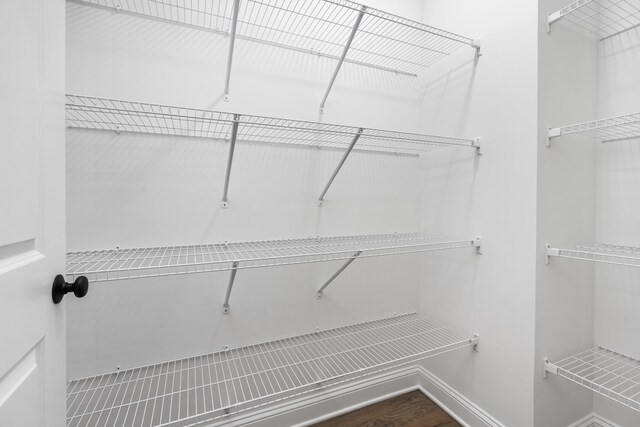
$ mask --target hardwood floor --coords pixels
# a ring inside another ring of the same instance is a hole
[[[313,427],[428,427],[460,427],[460,424],[440,408],[420,391],[414,391],[360,409],[314,425]]]

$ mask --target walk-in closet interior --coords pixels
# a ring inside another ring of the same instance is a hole
[[[0,75],[7,142],[2,142],[0,184],[10,208],[0,215],[0,288],[7,297],[0,305],[0,389],[0,426],[95,427],[307,426],[418,389],[465,427],[640,427],[640,169],[640,0],[367,0],[366,4],[343,0],[3,0],[0,6],[0,45],[9,65]],[[34,282],[36,266],[44,278],[11,294],[9,284]],[[40,165],[33,179],[28,165]]]

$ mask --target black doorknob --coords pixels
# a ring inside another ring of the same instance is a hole
[[[81,298],[87,294],[89,286],[88,279],[84,276],[80,276],[71,284],[66,282],[63,275],[57,275],[53,281],[52,292],[52,298],[54,303],[57,304],[61,302],[66,293],[73,292],[76,297]]]

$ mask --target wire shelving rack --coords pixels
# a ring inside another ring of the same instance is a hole
[[[320,105],[321,113],[343,62],[361,65],[405,75],[414,76],[437,61],[450,55],[461,46],[469,46],[480,52],[480,41],[346,0],[106,0],[73,0],[77,3],[112,10],[158,21],[181,25],[222,35],[229,38],[229,47],[224,94],[224,99],[228,101],[233,55],[236,38],[311,54],[336,60],[337,64]]]
[[[597,347],[566,358],[555,363],[544,360],[544,368],[545,376],[549,373],[560,376],[613,400],[636,411],[640,411],[640,361],[601,347]]]
[[[252,115],[240,114],[226,112],[94,97],[66,95],[66,125],[70,128],[79,128],[202,138],[206,138],[219,141],[230,141],[233,133],[233,126],[237,123],[237,142],[297,145],[344,149],[348,148],[355,135],[360,134],[357,144],[358,148],[371,151],[410,154],[416,154],[448,147],[468,147],[478,150],[479,146],[476,140],[453,137],[392,131]]]
[[[547,264],[551,257],[555,257],[573,259],[624,266],[636,267],[640,267],[640,247],[605,244],[599,244],[591,246],[578,245],[574,246],[564,246],[554,247],[547,244]]]
[[[465,248],[479,248],[481,243],[479,238],[463,240],[458,240],[416,233],[390,234],[307,238],[301,239],[272,240],[232,243],[220,243],[205,245],[176,246],[73,252],[67,253],[66,273],[71,280],[83,275],[93,282],[220,271],[233,271],[240,269],[354,259],[354,255],[363,258]]]
[[[248,346],[70,381],[67,386],[67,427],[104,427],[114,425],[125,427],[193,426],[327,387],[333,386],[415,362],[429,357],[478,344],[478,336],[461,332],[435,319],[416,313],[412,313]]]
[[[325,57],[340,59],[359,13],[365,7],[358,3],[347,0],[241,0],[237,21],[236,38],[281,47]],[[477,42],[473,39],[366,6],[364,16],[344,62],[348,62],[409,75],[414,75],[463,46],[476,47]],[[142,17],[231,36],[235,0],[73,0],[78,3],[105,8]]]
[[[548,19],[548,30],[550,30],[552,24],[561,20],[565,21],[585,32],[604,40],[613,37],[630,30],[640,27],[640,0],[577,0],[569,5],[553,13],[549,14]]]
[[[549,129],[549,138],[547,146],[549,146],[552,139],[568,135],[581,135],[590,137],[603,142],[611,142],[629,139],[640,138],[640,112],[602,119],[561,127]]]

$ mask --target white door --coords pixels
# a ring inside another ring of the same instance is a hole
[[[56,274],[64,272],[65,232],[64,66],[64,0],[0,0],[0,156],[0,427],[63,427],[65,423],[66,342],[65,303],[53,305],[50,286]]]

